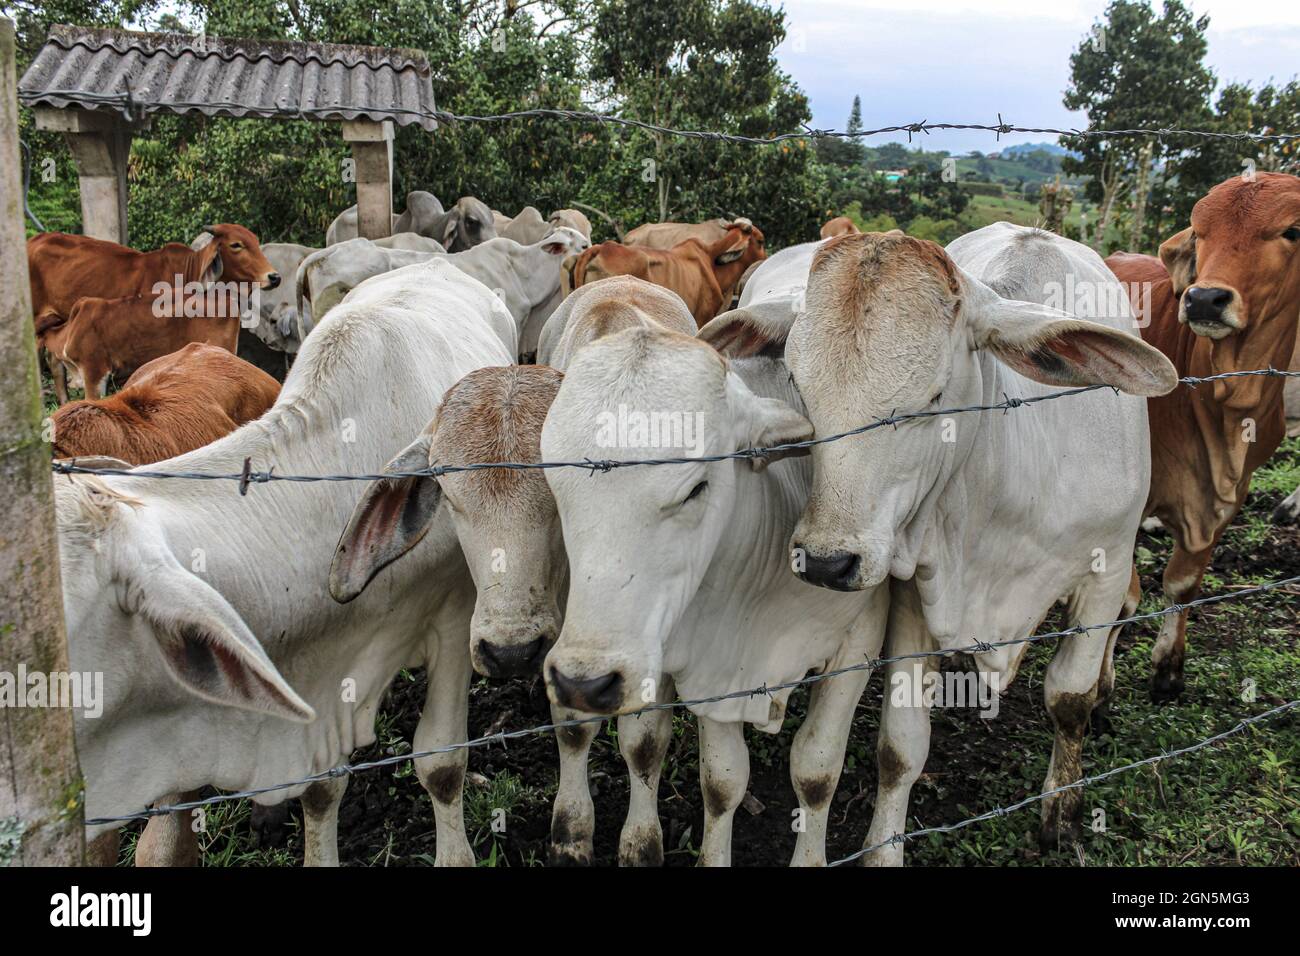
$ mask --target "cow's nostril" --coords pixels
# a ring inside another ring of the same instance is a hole
[[[267,275],[265,288],[269,290],[277,288],[281,281],[281,276],[277,273],[272,272]]]
[[[804,569],[800,575],[804,580],[819,586],[842,591],[854,590],[853,583],[860,565],[860,556],[847,552],[837,552],[827,556],[809,554],[805,550]]]
[[[479,641],[479,655],[492,677],[509,677],[534,672],[538,669],[545,651],[549,643],[545,636],[540,636],[525,644],[496,644],[486,641]]]
[[[559,703],[566,707],[588,713],[603,714],[614,712],[622,702],[623,680],[621,673],[613,672],[591,679],[577,679],[568,677],[554,667],[550,667],[547,679]]]

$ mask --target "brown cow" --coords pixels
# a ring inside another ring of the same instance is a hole
[[[76,401],[59,408],[52,417],[54,457],[108,456],[136,465],[160,461],[209,444],[247,422],[260,417],[275,402],[281,386],[272,377],[220,347],[193,342],[177,351],[153,360],[141,367],[118,393],[105,399]]]
[[[154,251],[141,252],[119,244],[86,236],[44,232],[28,240],[27,249],[34,316],[50,310],[66,318],[77,300],[84,297],[117,298],[151,292],[157,282],[173,283],[178,274],[184,282],[210,282],[221,279],[274,289],[281,279],[261,249],[258,237],[244,226],[227,223],[201,227],[213,236],[213,241],[196,250],[182,243],[170,243]]]
[[[1218,185],[1194,205],[1190,227],[1160,245],[1160,258],[1124,254],[1111,256],[1106,263],[1131,290],[1151,282],[1149,323],[1142,328],[1143,339],[1167,355],[1181,376],[1207,376],[1228,372],[1287,366],[1295,347],[1300,306],[1300,179],[1286,174],[1257,173],[1251,181],[1239,176]],[[1172,604],[1194,600],[1218,539],[1243,504],[1253,471],[1272,454],[1284,436],[1283,379],[1249,375],[1171,392],[1148,400],[1152,443],[1152,481],[1146,512],[1159,518],[1174,537],[1174,551],[1163,578],[1164,594]],[[1183,690],[1187,611],[1165,617],[1153,652],[1152,698],[1158,701],[1176,698]]]
[[[48,352],[52,367],[77,369],[88,399],[100,398],[110,373],[122,380],[150,361],[173,352],[192,342],[206,343],[236,353],[241,322],[240,309],[243,304],[233,292],[210,288],[207,296],[181,304],[202,315],[186,315],[169,296],[142,295],[116,299],[82,298],[74,305],[66,322],[48,311],[37,320],[36,334],[38,346]],[[61,376],[55,376],[55,392],[60,404],[67,401],[66,384]]]
[[[632,275],[676,292],[687,305],[699,326],[703,326],[720,312],[730,301],[733,289],[750,265],[766,257],[764,236],[759,229],[746,221],[733,224],[720,239],[708,246],[692,238],[665,250],[634,248],[615,242],[607,242],[594,246],[578,257],[572,272],[572,280],[575,287],[613,275]]]
[[[699,223],[664,222],[643,224],[629,231],[621,240],[624,245],[665,250],[689,239],[695,239],[707,245],[720,240],[733,225],[751,224],[749,219],[739,217],[734,220],[718,218]]]
[[[821,239],[827,239],[839,236],[857,234],[862,232],[848,216],[838,216],[829,220],[821,227],[820,234]]]
[[[206,284],[219,280],[274,289],[281,278],[262,252],[258,237],[244,226],[226,223],[201,227],[214,238],[199,250],[180,243],[170,243],[157,250],[142,252],[112,242],[79,235],[45,232],[28,240],[27,246],[33,313],[36,323],[56,321],[48,315],[67,320],[76,302],[84,297],[115,298],[152,293],[158,283],[195,282]],[[50,369],[59,401],[66,401],[66,384],[63,367],[50,362]]]

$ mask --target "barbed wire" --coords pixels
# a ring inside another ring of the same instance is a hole
[[[241,496],[246,494],[250,485],[281,481],[305,483],[348,481],[388,481],[405,478],[439,477],[450,474],[495,469],[518,470],[544,470],[560,468],[575,468],[604,473],[617,469],[644,466],[709,463],[730,460],[766,458],[773,454],[807,449],[915,420],[982,411],[1007,411],[1048,401],[1109,388],[1117,392],[1113,385],[1090,385],[1021,398],[1006,397],[1002,402],[890,415],[841,433],[796,442],[742,449],[734,452],[690,457],[534,462],[488,462],[457,465],[435,465],[422,469],[380,473],[308,475],[276,474],[273,470],[253,471],[251,459],[245,459],[241,473],[174,472],[139,468],[128,471],[102,467],[76,465],[76,459],[62,459],[51,462],[55,474],[71,475],[78,474],[143,478],[235,481],[239,483]],[[1179,379],[1179,383],[1193,388],[1206,383],[1250,376],[1283,377],[1300,377],[1300,373],[1270,368],[1229,372],[1203,377],[1189,376]]]
[[[839,668],[776,684],[772,684],[700,698],[651,704],[623,716],[638,716],[648,713],[714,704],[737,699],[749,699],[820,683],[846,674],[876,670],[887,665],[915,659],[986,653],[1005,647],[1040,643],[1072,636],[1084,636],[1091,632],[1159,618],[1199,607],[1243,599],[1300,583],[1300,574],[1292,577],[1189,601],[1103,623],[1077,625],[1064,629],[993,642],[976,641],[968,645],[873,658]],[[597,715],[552,722],[514,731],[504,731],[434,748],[352,764],[342,764],[318,773],[268,786],[214,795],[206,798],[153,807],[114,816],[96,817],[85,821],[87,825],[119,823],[159,816],[262,795],[382,767],[397,765],[431,756],[499,744],[503,746],[510,740],[540,735],[562,729],[610,720],[610,716]]]
[[[1079,138],[1153,137],[1162,139],[1179,137],[1234,142],[1288,142],[1300,138],[1300,133],[1252,133],[1157,127],[1139,127],[1123,129],[1063,128],[1043,126],[1020,126],[1005,121],[999,111],[997,124],[931,122],[927,119],[855,131],[822,129],[804,125],[803,129],[760,137],[709,130],[687,129],[665,126],[638,119],[594,111],[556,108],[532,108],[493,114],[458,114],[448,110],[393,106],[350,105],[332,112],[385,116],[412,116],[449,125],[460,123],[495,124],[537,119],[622,127],[687,139],[764,146],[796,140],[839,139],[858,140],[879,135],[905,133],[910,143],[913,136],[939,131],[991,131],[999,137],[1013,133],[1040,134]],[[278,109],[270,112],[258,104],[213,100],[203,102],[152,99],[132,91],[104,93],[75,89],[20,92],[20,100],[28,104],[53,96],[77,103],[115,107],[129,120],[139,120],[147,113],[161,110],[245,112],[318,121],[321,117],[300,109]]]
[[[1083,788],[1110,778],[1142,767],[1202,750],[1242,732],[1248,727],[1275,717],[1300,705],[1300,699],[1293,700],[1254,716],[1242,719],[1233,727],[1211,737],[1172,751],[1167,751],[1078,780],[1031,796],[1010,805],[1002,806],[952,824],[924,828],[896,835],[827,864],[833,867],[853,862],[879,849],[929,835],[949,833],[982,822],[1007,815],[1052,796],[1072,790]]]

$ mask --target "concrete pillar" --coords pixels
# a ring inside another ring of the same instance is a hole
[[[375,239],[391,236],[392,230],[392,171],[394,127],[391,121],[356,120],[343,122],[343,137],[350,144],[354,159],[358,205],[358,230],[361,237]]]
[[[124,244],[128,242],[127,213],[127,164],[131,132],[125,121],[117,113],[69,108],[38,107],[35,111],[37,129],[63,133],[76,162],[79,175],[83,230],[85,235]]]
[[[23,216],[15,70],[15,31],[13,21],[0,16],[0,286],[6,293],[0,300],[0,487],[5,488],[6,507],[0,510],[0,577],[5,595],[0,605],[0,670],[16,677],[21,667],[31,674],[69,671],[48,445],[43,436],[39,370],[35,348]],[[18,832],[17,859],[10,860],[11,840],[0,838],[0,868],[9,865],[79,866],[84,860],[82,786],[75,746],[72,710],[61,707],[0,707],[0,832],[7,838]]]

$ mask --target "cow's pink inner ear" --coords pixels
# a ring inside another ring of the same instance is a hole
[[[441,490],[436,480],[430,477],[405,477],[376,482],[359,504],[337,546],[330,574],[330,591],[335,600],[346,603],[359,595],[378,572],[405,554],[422,539],[432,521],[441,497]]]

